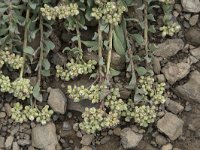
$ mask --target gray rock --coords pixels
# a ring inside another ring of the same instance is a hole
[[[177,53],[184,48],[184,43],[182,39],[169,39],[164,42],[165,43],[158,44],[158,50],[154,51],[153,53],[155,56],[165,58],[173,56]]]
[[[111,137],[108,135],[106,136],[100,140],[100,142],[101,144],[105,144],[110,141]]]
[[[119,55],[115,52],[112,53],[112,58],[110,59],[112,59],[111,63],[111,67],[116,70],[123,70],[125,67],[125,61],[126,63],[125,57]]]
[[[162,117],[159,121],[158,119],[157,125],[158,129],[166,135],[172,140],[176,140],[178,137],[182,135],[183,130],[183,126],[184,122],[179,118],[175,115],[171,113],[169,113],[167,112],[164,117]]]
[[[168,110],[175,114],[181,113],[184,109],[184,107],[180,104],[172,100],[170,100],[168,99],[166,103],[167,109]]]
[[[131,128],[126,128],[122,129],[120,136],[121,138],[121,143],[123,147],[123,148],[127,149],[136,147],[142,139],[143,137],[143,135],[142,134],[138,134],[132,131]]]
[[[161,67],[160,63],[161,59],[157,57],[154,57],[153,60],[153,69],[155,73],[156,74],[160,74],[161,68]]]
[[[200,60],[200,47],[190,50],[190,52],[193,56],[199,60]]]
[[[0,137],[0,148],[4,148],[5,144],[5,138],[1,136]]]
[[[20,150],[20,148],[17,142],[13,142],[12,150]]]
[[[197,14],[195,15],[193,15],[189,20],[190,25],[192,26],[196,25],[199,19],[199,15]]]
[[[167,80],[170,84],[173,84],[178,81],[182,79],[187,76],[187,75],[190,71],[190,65],[188,63],[184,63],[182,62],[177,64],[169,62],[162,70],[162,72],[165,76]]]
[[[7,116],[11,117],[10,116],[12,115],[11,110],[11,108],[9,104],[7,102],[5,105],[4,103],[4,106]]]
[[[81,142],[79,142],[83,145],[87,145],[86,146],[90,145],[93,139],[94,139],[94,135],[92,134],[87,134],[83,136]]]
[[[173,148],[172,144],[170,142],[169,144],[163,145],[161,149],[162,150],[172,150]]]
[[[184,9],[184,11],[195,13],[196,13],[200,12],[200,1],[198,0],[181,0],[182,5]]]
[[[63,124],[63,130],[65,131],[73,129],[72,128],[71,124],[67,121],[64,121]]]
[[[162,83],[166,81],[165,76],[163,74],[159,74],[158,76],[157,74],[157,79],[159,83]]]
[[[31,146],[30,147],[29,145],[28,150],[35,150],[35,148]]]
[[[185,37],[188,43],[195,46],[200,46],[200,28],[196,27],[194,27],[190,28],[185,34]]]
[[[168,142],[166,138],[160,134],[158,134],[155,138],[156,143],[160,146],[165,145],[163,144],[167,144],[167,142]]]
[[[48,123],[48,124],[44,126],[40,125],[38,125],[34,128],[32,130],[32,146],[38,148],[43,149],[49,146],[49,145],[53,145],[55,147],[58,142],[57,138],[55,125],[52,123]]]
[[[50,92],[48,99],[48,103],[55,112],[63,114],[66,112],[67,102],[67,100],[64,93],[59,89],[51,89]]]
[[[0,112],[0,119],[3,118],[7,117],[6,116],[6,113],[4,112]]]
[[[94,150],[90,147],[88,146],[84,146],[80,149],[83,150]]]
[[[23,146],[25,146],[31,144],[31,141],[28,139],[20,139],[17,141],[18,145]]]
[[[53,54],[52,63],[56,65],[61,65],[61,66],[65,65],[65,64],[67,61],[67,59],[65,55],[60,53],[55,53]]]
[[[183,99],[188,100],[195,101],[200,103],[200,91],[199,93],[200,89],[200,73],[197,71],[193,71],[190,75],[189,81],[183,85],[180,85],[176,87],[174,91],[176,94],[177,95]]]
[[[5,148],[10,149],[12,145],[14,138],[11,134],[10,136],[8,136],[5,142]]]

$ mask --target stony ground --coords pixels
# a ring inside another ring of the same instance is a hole
[[[178,0],[174,7],[173,16],[177,17],[182,26],[182,30],[177,37],[163,41],[158,45],[158,49],[154,53],[153,68],[159,82],[167,81],[167,101],[159,115],[157,123],[149,127],[147,131],[141,129],[134,125],[127,125],[123,124],[118,128],[103,131],[95,135],[84,135],[78,128],[76,123],[79,119],[84,107],[90,105],[86,102],[82,103],[74,103],[66,97],[62,90],[67,86],[54,78],[48,79],[45,86],[50,87],[44,98],[48,104],[52,107],[54,111],[60,113],[53,116],[53,121],[45,126],[37,125],[34,123],[17,124],[9,118],[11,115],[9,102],[14,98],[10,95],[5,95],[4,100],[0,100],[0,150],[8,149],[17,150],[34,150],[38,149],[51,150],[90,150],[94,149],[101,150],[121,150],[129,148],[133,150],[200,150],[200,21],[199,17],[200,9],[200,0],[182,0],[180,3]],[[52,63],[57,64],[62,64],[66,62],[66,58],[60,53],[54,53],[52,59]],[[86,77],[69,84],[83,85],[88,85],[93,81],[88,81]],[[116,57],[115,65],[123,68],[123,62]],[[125,97],[130,96],[130,91],[125,90],[121,90],[121,94]],[[66,38],[64,32],[61,38]],[[60,42],[58,39],[57,45],[59,48]],[[56,104],[54,99],[57,99]]]

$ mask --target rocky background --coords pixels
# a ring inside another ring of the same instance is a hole
[[[200,150],[200,60],[200,4],[200,0],[182,0],[175,3],[173,14],[182,26],[182,30],[177,37],[163,41],[158,45],[158,49],[154,53],[154,57],[153,63],[154,71],[159,82],[167,81],[167,96],[168,98],[162,113],[160,113],[156,124],[149,127],[147,131],[139,128],[133,125],[122,125],[114,129],[103,131],[95,135],[84,135],[78,128],[77,122],[87,103],[74,103],[66,97],[62,90],[67,87],[62,81],[58,81],[53,78],[46,81],[47,87],[49,87],[44,99],[50,105],[54,111],[58,113],[53,116],[53,122],[43,126],[30,123],[17,124],[10,119],[11,113],[9,103],[13,97],[9,95],[5,95],[5,99],[0,101],[0,150],[34,150],[39,149],[50,150],[54,150],[56,145],[56,150],[90,150],[94,149],[99,150],[121,150],[125,149],[140,150]],[[65,64],[66,58],[60,53],[54,53],[52,56],[52,64]],[[61,42],[66,40],[65,32],[59,39],[54,34],[52,37],[58,48]],[[82,85],[80,84],[89,85],[92,81],[83,78],[81,81],[75,81],[70,84]],[[123,68],[122,60],[114,55],[115,61],[113,61],[113,65]],[[123,90],[120,92],[124,97],[128,97],[131,91]],[[137,0],[139,5],[141,0]],[[118,78],[113,79],[118,82]],[[31,81],[34,82],[34,77]]]

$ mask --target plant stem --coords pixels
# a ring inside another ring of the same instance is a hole
[[[110,24],[109,35],[109,49],[107,59],[107,65],[106,74],[106,78],[109,79],[110,73],[111,58],[112,54],[112,47],[113,33],[113,24]]]
[[[38,83],[40,87],[41,81],[41,72],[42,68],[43,54],[43,49],[44,51],[43,44],[43,39],[44,41],[43,36],[43,19],[41,15],[40,18],[40,22],[39,26],[40,30],[40,55],[38,65]]]
[[[147,19],[148,13],[148,0],[144,0],[145,7],[144,10],[144,38],[145,52],[146,56],[148,56],[148,17]],[[146,65],[148,65],[148,63],[146,60]]]
[[[26,55],[24,51],[27,46],[27,40],[28,36],[27,38],[28,34],[28,23],[30,14],[30,10],[28,9],[27,8],[26,14],[26,18],[25,27],[24,34],[23,49],[23,65],[20,71],[20,78],[24,77],[23,76],[24,71],[24,67],[25,63]]]
[[[100,64],[100,60],[103,59],[102,52],[103,43],[102,39],[103,41],[102,36],[102,32],[100,28],[100,22],[99,20],[98,33],[98,50],[99,64],[99,69],[100,81],[103,74],[102,67],[102,65]]]

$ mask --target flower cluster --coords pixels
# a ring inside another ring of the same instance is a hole
[[[71,16],[75,16],[79,14],[78,5],[75,3],[71,3],[67,5],[65,4],[64,4],[54,7],[50,7],[49,5],[45,4],[44,7],[43,7],[40,9],[42,13],[42,15],[48,19],[49,20],[55,20],[56,18],[60,19],[64,19]]]
[[[178,23],[174,22],[175,23],[171,23],[168,25],[160,27],[160,31],[162,32],[162,36],[164,37],[168,35],[171,36],[175,35],[174,34],[179,32],[181,28],[181,27]]]
[[[3,92],[10,92],[11,90],[11,82],[9,77],[2,74],[0,74],[0,91]]]
[[[174,4],[176,2],[173,0],[158,0],[161,2],[167,4]]]
[[[83,86],[79,86],[81,87],[74,86],[72,89],[72,86],[68,86],[67,93],[68,93],[70,98],[74,100],[76,102],[80,102],[78,101],[84,100],[86,99],[91,100],[92,103],[98,103],[100,100],[100,89],[105,88],[104,86],[94,85],[90,86],[92,87],[86,88]]]
[[[118,97],[120,97],[119,88],[112,88],[111,87],[110,92],[105,99],[105,106],[106,106],[110,108],[112,112],[117,113],[120,117],[122,112],[127,110],[127,105],[123,100]]]
[[[66,64],[66,68],[65,70],[62,66],[58,65],[56,67],[56,77],[58,77],[59,79],[59,76],[62,80],[69,81],[71,79],[73,79],[79,76],[79,75],[93,73],[91,72],[95,69],[95,65],[98,63],[94,60],[90,60],[86,63],[77,63],[73,60],[75,59],[71,59],[71,61]]]
[[[98,7],[94,7],[92,10],[91,16],[95,17],[97,20],[101,19],[107,23],[115,25],[119,24],[120,20],[121,22],[122,15],[126,10],[125,6],[123,4],[116,2],[110,2],[98,1],[95,3],[99,5]]]
[[[12,67],[14,69],[19,69],[23,66],[24,60],[24,58],[19,55],[17,55],[13,53],[12,54],[9,50],[9,47],[5,47],[3,51],[2,49],[0,52],[0,68],[6,63]]]
[[[85,112],[82,114],[83,120],[84,121],[79,124],[80,129],[84,131],[89,134],[91,133],[95,133],[96,131],[100,131],[104,128],[116,126],[119,122],[118,115],[115,113],[111,113],[107,114],[106,112],[101,109],[97,109],[93,107],[91,108],[85,108]]]
[[[151,100],[153,104],[157,105],[162,104],[166,101],[165,96],[164,98],[165,87],[165,83],[159,83],[159,84],[154,81],[153,77],[147,76],[146,77],[142,76],[139,80],[139,88],[141,88],[143,92],[143,96],[144,100]]]
[[[25,98],[30,98],[30,94],[31,95],[33,91],[33,87],[31,86],[30,81],[29,79],[21,78],[16,79],[15,81],[11,82],[9,77],[4,75],[0,73],[0,91],[3,92],[7,92],[11,93],[17,98],[23,100],[27,99]]]
[[[44,106],[42,110],[40,111],[38,108],[30,106],[25,106],[23,109],[23,106],[18,102],[16,103],[15,103],[11,109],[12,115],[12,119],[16,122],[22,123],[28,121],[28,120],[32,121],[36,119],[36,121],[42,124],[43,125],[50,121],[51,117],[53,113],[53,111],[51,110],[49,110],[49,106],[48,105]]]
[[[14,121],[15,119],[15,123],[16,122],[22,123],[28,120],[25,113],[23,111],[23,106],[19,103],[15,103],[13,107],[11,109],[12,116],[11,117]]]
[[[154,106],[150,107],[150,106],[143,105],[141,106],[136,106],[134,112],[134,121],[139,124],[139,125],[143,127],[147,127],[148,125],[149,124],[154,122],[156,117],[156,107]]]
[[[135,108],[134,103],[132,99],[128,99],[127,106],[127,110],[123,111],[121,115],[121,116],[125,117],[125,121],[128,122],[130,122],[132,118],[133,120],[134,116],[134,106]]]
[[[28,79],[23,78],[19,78],[17,79],[13,82],[11,83],[12,89],[12,91],[13,95],[19,99],[24,100],[27,98],[30,98],[30,96],[33,92],[33,88],[30,83],[30,80]]]

